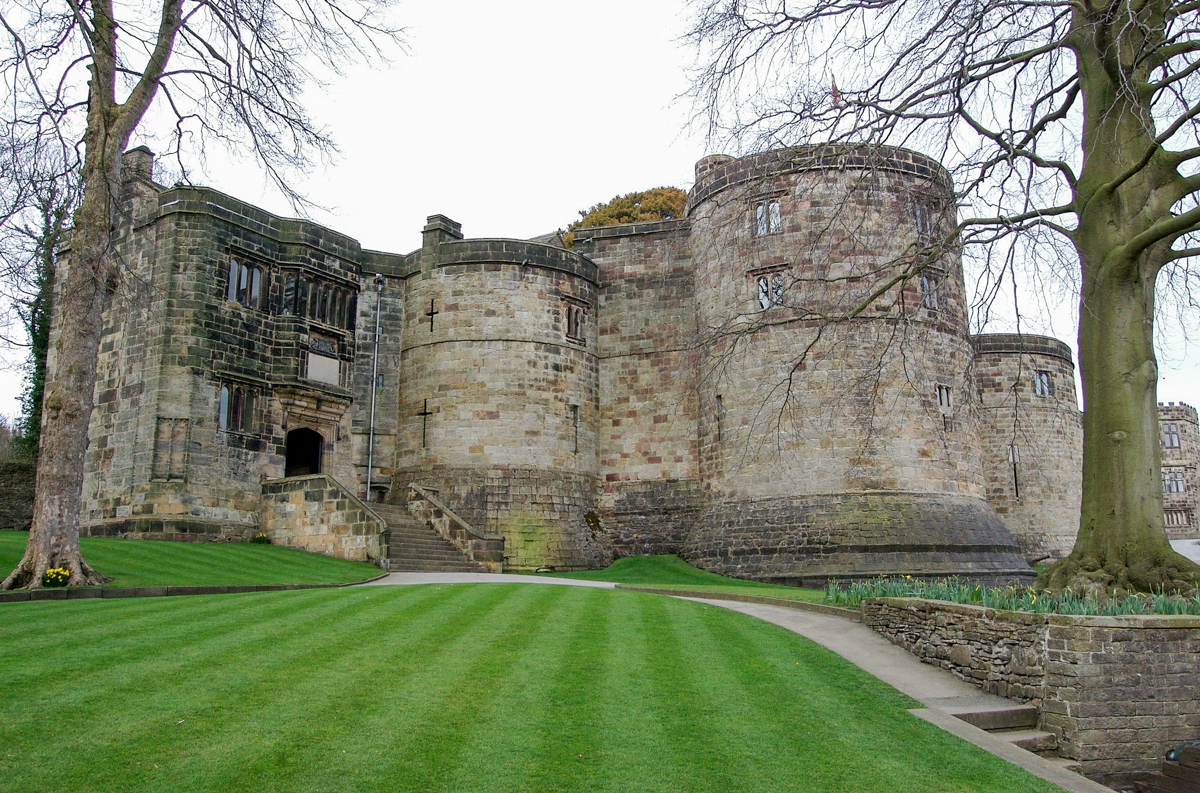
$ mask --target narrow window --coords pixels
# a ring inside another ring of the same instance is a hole
[[[231,259],[228,272],[228,281],[226,299],[232,302],[237,300],[237,286],[240,268],[238,263],[235,259]]]
[[[913,214],[917,232],[922,236],[928,236],[932,231],[932,221],[930,208],[927,204],[920,202],[916,202],[913,206]]]
[[[766,276],[761,276],[756,279],[757,291],[757,297],[760,308],[765,310],[771,307],[771,300],[769,280]]]
[[[284,281],[282,303],[282,313],[286,315],[291,315],[295,313],[296,285],[296,276],[292,274],[288,274]]]
[[[938,293],[939,283],[938,278],[922,275],[919,282],[922,300],[922,305],[926,308],[935,311],[939,309],[939,297]]]
[[[1034,376],[1034,387],[1035,395],[1041,397],[1046,397],[1050,396],[1050,371],[1035,371]]]
[[[356,295],[353,291],[346,295],[346,307],[345,305],[346,314],[345,327],[349,330],[353,330],[355,326]]]
[[[574,433],[574,446],[573,450],[576,455],[579,451],[579,405],[571,405],[572,420]]]
[[[585,312],[582,307],[574,306],[569,304],[565,307],[566,323],[566,334],[568,338],[578,341],[582,341],[584,337],[584,328]]]
[[[230,391],[228,386],[222,385],[220,390],[219,405],[218,428],[222,430],[228,429],[228,421],[230,405]]]
[[[244,403],[242,412],[240,429],[245,432],[249,432],[253,431],[253,424],[254,420],[253,415],[255,403],[255,392],[252,390],[247,390],[244,397]]]
[[[723,402],[722,395],[716,395],[716,439],[719,443],[722,439],[723,423],[723,417],[724,413],[723,408]]]
[[[296,315],[302,317],[307,317],[308,301],[308,296],[311,283],[301,277],[298,282],[296,309]]]
[[[784,281],[783,274],[774,274],[771,280],[771,301],[772,305],[783,305]]]
[[[249,281],[249,268],[243,264],[239,269],[237,297],[237,302],[247,306],[248,301]]]
[[[778,200],[758,202],[755,206],[755,226],[756,236],[764,236],[781,231],[782,226],[781,217],[781,208]]]
[[[948,409],[952,407],[951,398],[951,391],[950,387],[942,385],[936,385],[936,393],[937,403],[939,407]]]
[[[1165,448],[1180,448],[1180,438],[1177,424],[1173,423],[1168,423],[1163,425],[1162,434],[1162,446]]]
[[[256,267],[251,269],[250,274],[250,284],[248,301],[247,305],[252,308],[256,309],[260,307],[261,277],[261,269]]]
[[[244,393],[243,389],[239,387],[234,389],[232,398],[231,411],[229,421],[229,428],[235,431],[242,431],[244,399]]]
[[[1009,445],[1008,450],[1009,461],[1012,467],[1014,491],[1014,496],[1020,500],[1019,478],[1018,473],[1020,458],[1020,453],[1019,446],[1015,445]]]
[[[316,295],[315,300],[315,306],[314,317],[318,322],[326,322],[327,296],[326,286],[322,285],[318,288],[314,285],[314,290]]]

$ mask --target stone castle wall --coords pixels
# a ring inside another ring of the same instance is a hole
[[[693,268],[686,220],[673,220],[576,231],[576,247],[598,265],[600,284],[597,335],[601,398],[597,430],[599,469],[603,473],[598,506],[605,530],[618,554],[678,553],[698,517],[703,501],[699,480],[693,345],[696,337]]]
[[[273,544],[291,547],[349,560],[377,563],[388,555],[384,539],[386,523],[371,511],[368,506],[334,480],[323,474],[266,481],[262,485],[261,522],[260,530],[268,536]]]
[[[1172,539],[1200,538],[1200,527],[1197,523],[1197,504],[1200,499],[1200,481],[1197,477],[1198,460],[1200,456],[1200,439],[1196,408],[1182,403],[1172,403],[1159,403],[1160,440],[1161,460],[1164,482],[1164,514],[1168,536]],[[1178,493],[1178,486],[1171,483],[1173,473],[1183,484],[1183,491]],[[1173,431],[1168,431],[1168,425],[1173,425]]]
[[[1071,551],[1078,530],[1080,501],[1082,446],[1082,426],[1076,400],[1073,363],[1070,348],[1058,340],[1040,336],[1008,334],[976,335],[975,379],[979,392],[987,498],[1001,519],[1021,543],[1025,557],[1031,561],[1048,556],[1060,559]]]
[[[961,266],[954,253],[930,247],[955,210],[948,177],[935,163],[916,156],[867,162],[849,154],[829,158],[801,149],[729,161],[701,161],[690,209],[700,343],[698,347],[700,471],[709,502],[683,550],[689,561],[719,572],[784,580],[858,577],[888,570],[919,574],[956,570],[1007,576],[1027,571],[1015,544],[982,497],[981,441],[974,393]]]
[[[534,243],[496,240],[463,241],[455,223],[435,215],[426,231],[426,245],[405,285],[405,315],[400,372],[401,386],[396,483],[428,484],[438,489],[448,504],[472,524],[506,539],[505,569],[580,568],[601,565],[609,552],[599,544],[585,516],[593,512],[597,476],[596,431],[599,402],[595,331],[597,300],[595,265],[575,253]]]

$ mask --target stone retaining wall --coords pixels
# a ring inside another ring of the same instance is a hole
[[[1200,616],[1092,617],[1017,613],[937,601],[897,598],[865,601],[862,606],[863,622],[923,660],[946,669],[988,691],[1041,707],[1041,728],[1057,735],[1062,756],[1079,761],[1084,775],[1110,785],[1127,785],[1137,773],[1157,769],[1167,748],[1200,739]]]
[[[386,557],[386,524],[360,500],[335,480],[323,474],[266,481],[262,486],[261,520],[260,529],[270,537],[272,543],[351,560],[378,563]]]

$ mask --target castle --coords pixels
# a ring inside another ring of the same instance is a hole
[[[276,542],[407,569],[458,569],[595,568],[624,553],[674,553],[715,572],[796,584],[897,573],[1009,580],[1030,577],[1029,561],[1070,551],[1078,518],[1081,435],[1070,348],[1053,338],[1001,334],[970,337],[961,263],[955,249],[936,249],[955,209],[950,177],[935,161],[901,149],[851,150],[809,146],[740,158],[709,156],[699,162],[685,218],[578,230],[573,251],[555,240],[469,239],[447,216],[430,216],[418,251],[402,255],[363,250],[356,241],[309,222],[279,218],[208,188],[159,186],[151,180],[153,154],[141,147],[124,155],[121,225],[115,242],[125,278],[105,319],[83,497],[84,534],[217,539],[266,533]],[[1196,536],[1196,412],[1172,405],[1163,409],[1168,522],[1179,536]]]

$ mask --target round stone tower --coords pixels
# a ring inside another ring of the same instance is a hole
[[[593,499],[598,479],[594,432],[599,397],[595,348],[596,267],[589,260],[560,248],[525,241],[492,239],[463,239],[459,225],[442,216],[431,216],[425,230],[422,250],[411,255],[405,285],[405,314],[400,367],[401,398],[396,479],[398,500],[413,482],[437,489],[440,499],[476,528],[505,538],[505,569],[596,567],[610,558],[596,541]]]
[[[1042,336],[1018,334],[986,334],[973,337],[976,354],[976,378],[979,391],[986,495],[998,515],[1021,544],[1026,558],[1031,562],[1048,557],[1060,558],[1070,553],[1078,531],[1080,508],[1082,444],[1081,415],[1077,405],[1071,348],[1059,340]]]
[[[729,574],[798,584],[896,573],[1006,580],[1030,575],[1018,545],[984,499],[978,415],[960,260],[953,249],[939,250],[944,231],[954,222],[954,196],[948,174],[932,160],[905,150],[810,146],[735,159],[711,156],[700,161],[689,205],[698,317],[702,339],[699,430],[702,480],[709,504],[685,546],[685,557],[705,568]]]

